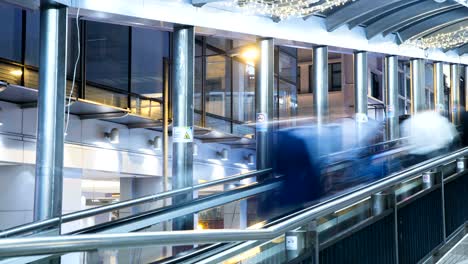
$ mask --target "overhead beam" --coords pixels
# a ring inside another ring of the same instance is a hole
[[[389,4],[385,4],[381,7],[370,12],[364,13],[366,14],[359,15],[350,21],[348,23],[348,27],[351,29],[364,23],[380,16],[386,14],[393,12],[393,11],[403,7],[408,6],[414,3],[423,1],[425,0],[410,0],[406,1],[394,2]]]
[[[466,7],[461,7],[456,9],[430,18],[422,21],[407,28],[403,30],[398,32],[399,39],[402,43],[409,39],[414,38],[421,37],[430,33],[441,29],[451,25],[468,19],[468,12],[466,11]]]
[[[459,7],[459,4],[451,2],[438,3],[434,1],[429,2],[423,1],[425,2],[418,3],[400,10],[389,14],[381,19],[380,19],[369,25],[366,29],[366,34],[368,39],[372,38],[382,33],[385,36],[402,28],[412,24],[447,11]]]
[[[456,51],[458,55],[462,55],[468,53],[468,44],[464,44],[464,45],[456,49]]]
[[[206,4],[214,2],[219,2],[224,0],[192,0],[192,5],[197,7],[201,7]]]
[[[328,31],[330,32],[360,16],[374,12],[384,6],[395,3],[408,1],[406,0],[359,0],[361,1],[356,1],[346,5],[346,6],[334,12],[326,18],[326,26]]]

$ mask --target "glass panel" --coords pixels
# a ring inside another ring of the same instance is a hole
[[[126,91],[128,90],[129,42],[129,28],[124,26],[87,21],[87,44],[86,65],[87,70],[86,74],[88,83],[90,82]]]
[[[235,60],[233,62],[233,119],[239,121],[252,121],[256,118],[254,116],[255,114],[255,68],[251,66]]]
[[[195,70],[194,87],[194,109],[197,110],[201,110],[202,108],[201,104],[202,102],[202,78],[203,80],[202,71],[202,65],[203,61],[202,57],[196,57],[195,60],[195,67],[194,72]]]
[[[279,75],[281,79],[284,79],[294,83],[298,82],[297,81],[297,62],[296,58],[290,55],[280,51],[279,56]]]
[[[223,51],[227,51],[229,48],[229,40],[221,38],[207,37],[206,40],[208,49],[210,49],[210,45],[211,46],[214,53],[218,53],[218,54],[220,53],[214,50],[217,49],[219,49]],[[214,49],[212,48],[216,48]]]
[[[230,90],[227,83],[226,78],[226,68],[229,61],[225,56],[211,56],[206,58],[207,67],[206,84],[206,109],[207,113],[211,113],[217,115],[225,117],[230,117]]]
[[[70,18],[68,21],[68,25],[67,46],[68,50],[67,51],[67,78],[72,81],[75,66],[78,56],[78,46],[81,45],[78,41],[78,31],[75,18]],[[81,66],[80,68],[81,61],[78,61],[76,72],[76,80],[81,80]],[[80,27],[82,24],[77,25]]]
[[[0,24],[3,26],[0,26],[0,57],[20,62],[21,60],[21,46],[22,24],[22,10],[7,4],[0,3]]]
[[[297,96],[296,95],[296,86],[280,80],[279,85],[279,98],[278,96],[279,104],[279,115],[282,120],[288,119],[296,115]],[[288,127],[293,125],[292,120],[287,122],[280,122],[280,127]]]
[[[161,104],[153,99],[148,98],[144,98],[137,96],[131,96],[131,112],[135,114],[154,119],[162,119],[162,109]]]
[[[342,82],[341,77],[341,63],[331,63],[333,64],[329,64],[328,66],[329,74],[328,72],[329,80],[328,78],[329,84],[329,91],[341,91]]]
[[[11,64],[1,63],[0,64],[0,79],[9,83],[12,84],[20,85],[21,83],[21,77],[23,73],[22,68]]]
[[[122,108],[127,108],[128,106],[128,95],[124,94],[117,93],[96,87],[88,84],[86,87],[86,99],[89,100],[104,104]]]
[[[39,11],[29,11],[28,9],[26,20],[26,45],[25,64],[38,67],[39,65],[39,34],[40,26]]]
[[[158,31],[140,28],[132,28],[132,92],[150,97],[162,97],[163,81],[163,57],[169,58],[169,33],[167,32]]]
[[[206,127],[209,128],[224,132],[229,133],[231,133],[231,123],[230,121],[215,117],[207,115],[206,118]]]

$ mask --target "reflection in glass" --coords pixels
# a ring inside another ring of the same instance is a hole
[[[149,29],[137,28],[132,28],[132,80],[132,92],[150,97],[162,97],[163,81],[163,57],[169,58],[169,33],[167,32],[157,31]]]
[[[206,80],[206,109],[207,113],[215,114],[216,115],[226,117],[230,117],[230,89],[226,80],[226,68],[229,62],[225,56],[210,56],[206,58],[207,67]]]
[[[22,21],[22,10],[7,4],[0,3],[0,24],[3,26],[0,26],[0,57],[15,61],[21,61],[21,43]]]
[[[87,21],[87,52],[86,56],[87,70],[86,75],[88,81],[98,84],[126,91],[128,90],[129,52],[129,28],[124,26]]]

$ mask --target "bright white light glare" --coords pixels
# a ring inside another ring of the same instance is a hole
[[[13,70],[9,72],[11,73],[10,74],[14,75],[12,76],[18,76],[16,77],[22,76],[23,73],[22,70]]]
[[[444,148],[454,140],[457,135],[457,132],[453,124],[446,118],[435,112],[424,112],[416,114],[409,119],[404,121],[401,126],[403,137],[408,137],[409,146],[413,148],[410,152],[413,154],[425,154]]]
[[[4,123],[0,122],[0,126],[3,126],[3,124]]]
[[[247,64],[251,66],[255,65],[255,61],[257,60],[259,54],[258,49],[254,48],[248,48],[241,53],[241,57],[247,62]]]

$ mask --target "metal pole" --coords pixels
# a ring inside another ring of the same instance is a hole
[[[464,67],[465,71],[464,79],[465,89],[464,87],[465,91],[465,111],[468,111],[468,65],[465,65]]]
[[[311,79],[314,83],[313,98],[313,102],[314,112],[317,118],[317,123],[322,124],[327,119],[328,113],[328,61],[328,46],[320,46],[313,49],[313,75]]]
[[[256,161],[257,169],[271,168],[271,152],[272,138],[271,134],[272,126],[269,122],[273,120],[273,100],[274,78],[274,42],[272,38],[258,39],[259,56],[256,67],[256,89],[255,94],[256,122],[256,138],[257,150],[256,148],[257,157]]]
[[[170,76],[169,71],[169,63],[167,58],[164,58],[163,61],[164,77],[163,75],[164,80],[163,87],[163,148],[162,152],[163,156],[163,166],[162,170],[163,174],[163,189],[166,193],[169,189],[168,184],[169,186],[169,158],[168,160],[169,154],[169,136],[168,132],[169,120],[169,80]],[[164,200],[164,206],[167,206],[166,200]]]
[[[368,72],[367,65],[368,67],[367,58],[367,52],[361,51],[354,53],[354,66],[355,88],[355,107],[356,121],[361,122],[367,122],[368,120],[367,113],[368,115]]]
[[[64,120],[66,77],[67,25],[67,7],[48,1],[41,1],[40,12],[40,63],[39,72],[40,84],[38,102],[38,120],[36,156],[36,175],[35,186],[34,217],[35,221],[43,220],[61,215],[62,207],[62,199],[64,132]]]
[[[193,26],[185,26],[179,25],[174,27],[173,38],[173,63],[172,68],[173,102],[173,128],[172,132],[173,138],[173,157],[172,188],[177,189],[187,187],[193,185],[193,103],[194,81],[194,48],[195,38]],[[173,226],[174,230],[182,230],[193,229],[193,216],[189,215],[184,219],[180,218],[173,221]],[[177,196],[173,200],[173,204],[179,204],[192,200],[193,193]]]
[[[438,112],[442,115],[447,116],[445,104],[445,87],[444,83],[443,64],[442,62],[436,62],[433,64],[434,88],[434,102],[435,110]]]
[[[420,59],[412,59],[410,62],[411,86],[411,115],[425,110],[425,96],[424,92],[425,86],[425,75],[424,60]]]
[[[387,118],[387,140],[393,140],[399,138],[399,122],[398,118],[399,116],[398,112],[399,108],[398,95],[398,56],[387,56],[385,59],[385,82],[386,96]]]
[[[450,97],[451,115],[451,119],[453,123],[453,124],[458,125],[460,120],[460,106],[461,108],[460,101],[460,81],[459,74],[460,76],[459,65],[457,64],[451,64],[450,67]]]

